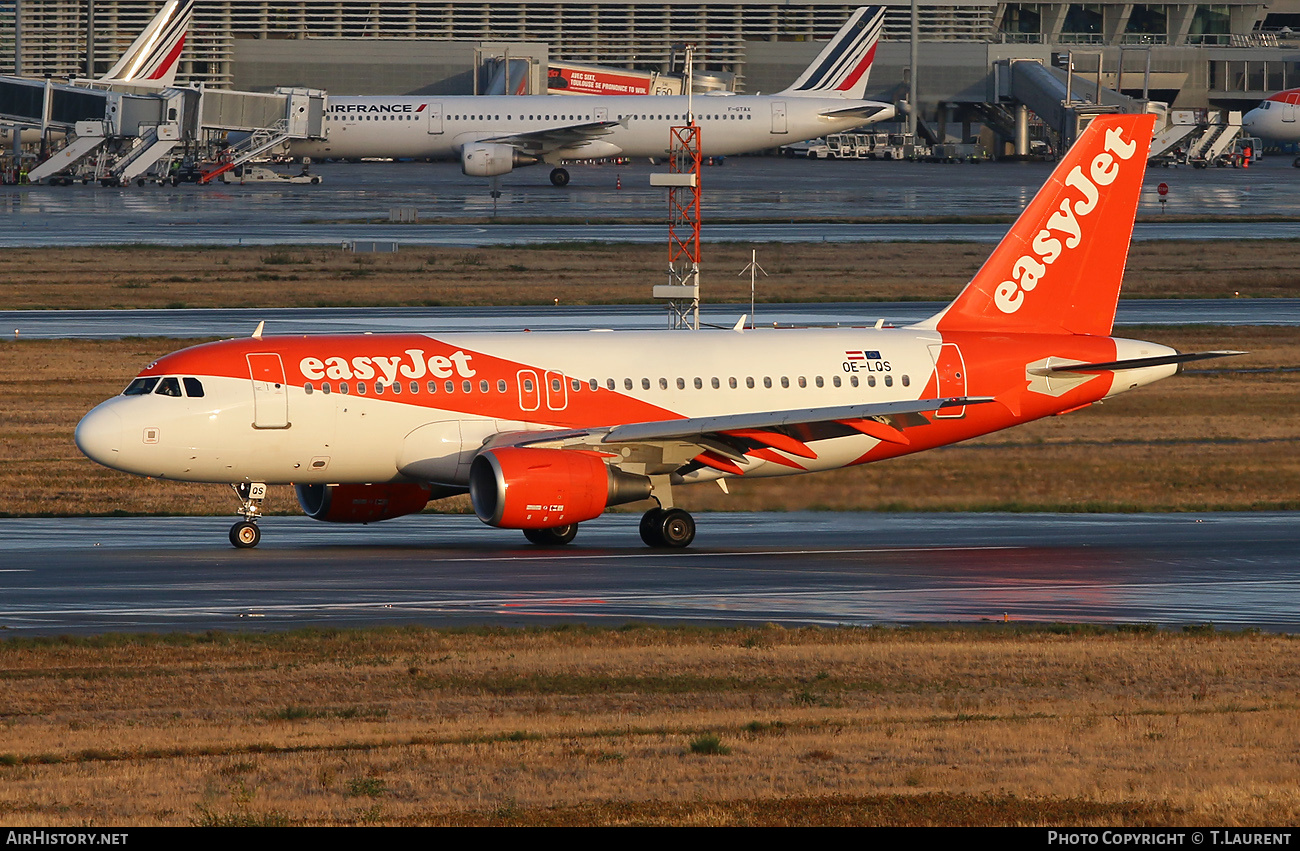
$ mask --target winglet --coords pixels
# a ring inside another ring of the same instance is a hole
[[[265,324],[265,320],[260,321],[252,335],[251,335],[253,339],[261,340],[263,331]]]

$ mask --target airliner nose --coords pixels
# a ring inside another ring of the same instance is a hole
[[[88,458],[106,466],[113,467],[117,461],[122,442],[123,426],[121,416],[114,410],[102,405],[93,409],[80,421],[75,431],[75,441],[77,446]]]
[[[1251,110],[1244,115],[1242,119],[1242,126],[1246,128],[1252,128],[1255,123],[1260,117],[1260,110],[1257,108]]]

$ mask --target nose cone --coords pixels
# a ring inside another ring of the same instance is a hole
[[[100,405],[88,413],[79,423],[75,432],[75,442],[79,449],[90,459],[105,466],[116,468],[121,448],[123,424],[120,415],[108,405]]]
[[[1242,126],[1249,129],[1254,129],[1257,122],[1262,118],[1261,111],[1258,107],[1246,113],[1242,119]]]

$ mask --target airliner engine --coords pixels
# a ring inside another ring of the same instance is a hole
[[[507,447],[484,451],[474,458],[470,472],[470,491],[472,504],[479,519],[490,525],[504,528],[543,529],[581,522],[599,516],[606,507],[649,498],[651,490],[650,479],[611,468],[595,453],[566,450]]]
[[[529,165],[538,162],[537,158],[526,155],[510,145],[495,143],[473,143],[465,146],[462,152],[462,170],[465,175],[490,177],[509,173],[517,166]]]

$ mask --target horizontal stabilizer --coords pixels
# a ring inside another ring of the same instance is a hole
[[[886,121],[896,116],[894,105],[877,102],[866,102],[868,103],[837,109],[829,109],[823,110],[818,114],[830,118],[854,118],[871,119],[875,121]]]
[[[1047,375],[1065,373],[1098,372],[1145,368],[1173,364],[1183,364],[1188,362],[1248,354],[1243,351],[1223,350],[1193,353],[1180,353],[1172,355],[1130,359],[1107,362],[1084,364],[1072,364],[1030,369],[1030,374]]]

